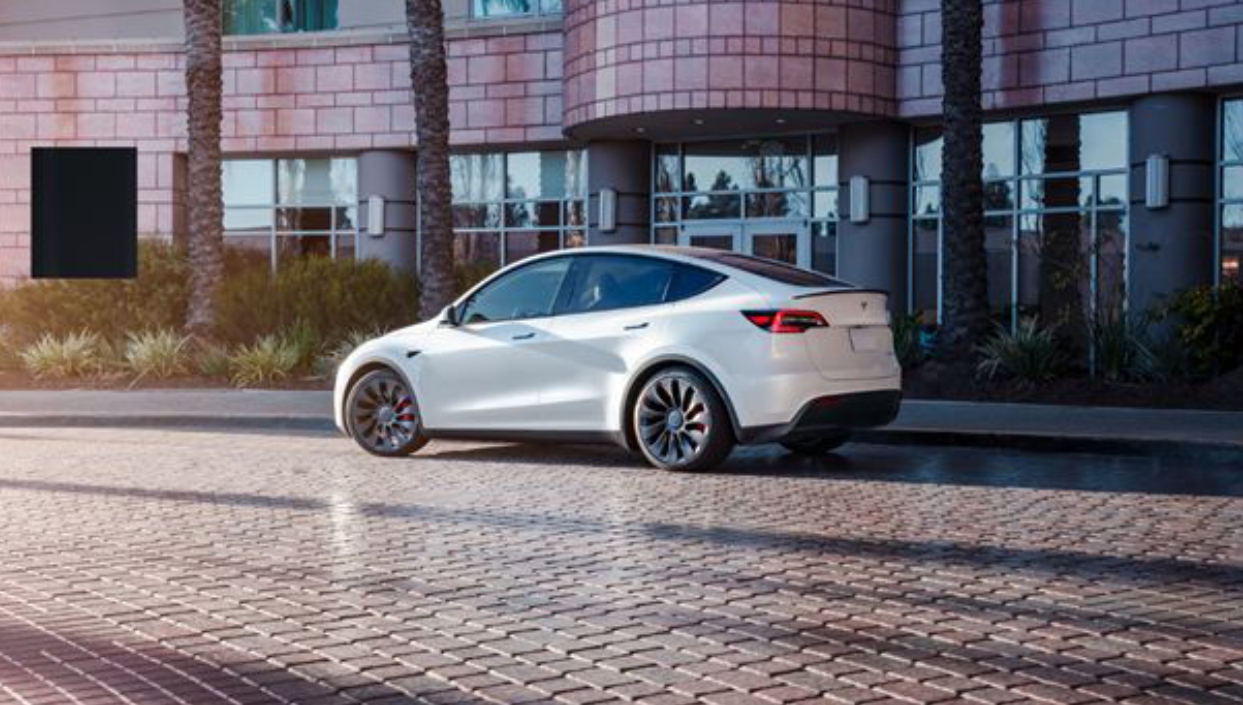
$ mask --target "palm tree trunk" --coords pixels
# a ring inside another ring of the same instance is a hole
[[[449,145],[450,133],[447,69],[441,0],[406,0],[407,21],[410,44],[411,74],[418,146],[417,183],[419,198],[419,234],[421,245],[421,283],[420,316],[425,320],[437,315],[455,298],[453,255]]]
[[[188,159],[187,172],[188,248],[191,273],[191,292],[186,323],[187,331],[199,341],[211,338],[215,319],[215,298],[223,273],[223,208],[221,162],[222,97],[223,83],[221,59],[222,47],[222,17],[220,0],[185,0],[186,56],[185,74],[188,98]]]
[[[984,225],[981,82],[983,13],[981,0],[942,0],[942,59],[944,91],[944,143],[942,172],[943,234],[943,312],[941,347],[956,359],[963,359],[988,331],[989,311]]]

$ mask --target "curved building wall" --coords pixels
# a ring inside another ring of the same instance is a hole
[[[567,0],[565,20],[566,51],[565,124],[570,133],[590,134],[587,123],[653,112],[725,108],[830,111],[876,116],[895,115],[896,0],[750,0],[739,2],[692,0]]]

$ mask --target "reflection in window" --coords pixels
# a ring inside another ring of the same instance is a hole
[[[582,150],[452,155],[450,162],[459,290],[466,288],[496,269],[537,253],[563,248],[584,246],[586,237],[586,158]]]
[[[560,14],[563,9],[563,0],[473,0],[473,16],[481,19],[522,17],[543,14]]]
[[[222,9],[223,33],[227,35],[246,35],[321,31],[338,28],[337,0],[224,0]]]
[[[1222,281],[1233,281],[1243,285],[1243,273],[1240,266],[1243,261],[1243,99],[1223,102],[1221,146],[1219,177],[1220,186],[1218,203],[1220,228],[1218,233],[1219,273]]]
[[[997,319],[1015,324],[1022,315],[1039,315],[1044,323],[1061,325],[1064,332],[1082,342],[1089,321],[1121,314],[1125,292],[1125,249],[1129,184],[1127,113],[1120,111],[992,123],[984,127],[985,230],[989,277],[989,298]],[[935,322],[940,300],[939,250],[940,176],[943,147],[939,128],[920,128],[915,131],[912,159],[911,294],[912,311],[925,311],[924,321]]]
[[[655,146],[653,154],[654,193],[652,199],[653,242],[670,244],[678,241],[677,228],[690,221],[789,219],[808,221],[808,225],[824,232],[834,231],[838,216],[838,159],[835,135],[818,135],[810,137],[785,137],[736,141],[713,141]],[[813,256],[812,266],[836,266],[836,257],[824,254],[826,243],[822,242],[820,254]],[[786,255],[777,242],[773,251]],[[835,250],[835,236],[831,238]]]
[[[272,160],[228,160],[222,163],[225,235],[228,245],[267,251],[274,268],[295,257],[353,257],[357,248],[357,163],[350,158],[298,159]]]

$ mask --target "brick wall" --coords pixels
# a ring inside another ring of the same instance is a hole
[[[1243,4],[1235,0],[985,0],[985,108],[1000,109],[1123,97],[1148,93],[1214,87],[1243,82],[1243,54],[1238,46],[1243,37],[1236,26],[1243,21]],[[939,0],[900,0],[898,23],[899,65],[897,88],[902,117],[939,116],[941,109],[940,27]]]
[[[566,4],[566,127],[597,119],[654,111],[714,108],[788,108],[838,110],[889,116],[895,112],[895,0],[749,0],[742,2],[687,0],[621,0],[610,2],[572,0]]]
[[[169,235],[181,228],[183,193],[178,154],[185,151],[185,94],[182,57],[175,46],[72,47],[72,51],[31,55],[29,47],[0,54],[0,282],[29,273],[29,149],[35,146],[136,146],[139,151],[139,232]],[[407,44],[394,42],[374,43],[321,47],[264,47],[232,49],[225,54],[224,151],[235,154],[328,152],[347,153],[374,148],[413,147],[414,141]],[[453,141],[458,145],[522,143],[561,140],[561,36],[558,31],[494,37],[453,39],[449,44]]]

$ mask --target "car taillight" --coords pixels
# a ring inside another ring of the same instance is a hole
[[[815,311],[782,309],[769,311],[744,311],[743,315],[752,323],[758,327],[775,334],[781,334],[802,333],[811,328],[829,327],[828,323],[821,314]]]

